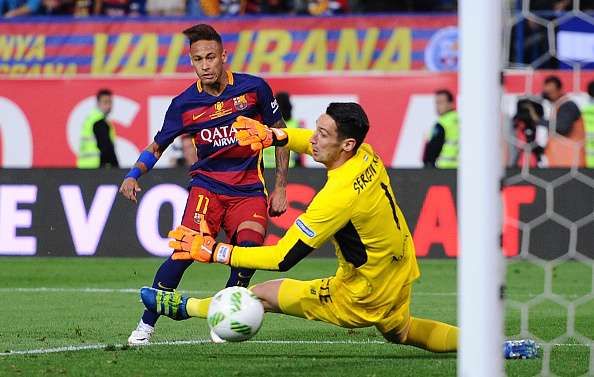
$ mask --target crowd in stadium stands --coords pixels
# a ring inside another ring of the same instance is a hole
[[[457,0],[403,0],[386,2],[382,0],[169,0],[165,1],[157,0],[0,0],[0,14],[7,18],[35,15],[54,15],[83,17],[90,16],[176,16],[209,17],[264,14],[326,15],[352,13],[381,12],[452,12],[456,10]]]

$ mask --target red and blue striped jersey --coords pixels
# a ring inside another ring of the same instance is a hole
[[[156,134],[154,141],[164,150],[177,137],[184,134],[192,135],[197,151],[198,161],[190,169],[191,180],[190,185],[203,187],[215,193],[234,196],[252,196],[265,195],[262,171],[261,153],[253,151],[249,146],[242,147],[237,144],[234,130],[231,125],[239,115],[256,119],[268,125],[272,125],[281,119],[281,112],[269,86],[262,78],[246,74],[227,72],[229,82],[221,95],[215,97],[203,91],[199,81],[173,99],[166,113],[162,129]]]

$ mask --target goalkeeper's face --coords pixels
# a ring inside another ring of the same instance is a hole
[[[323,164],[329,168],[333,168],[336,162],[340,160],[343,156],[343,154],[353,148],[347,146],[345,145],[351,143],[339,137],[336,123],[333,118],[326,114],[322,114],[316,122],[316,130],[310,140],[312,147],[312,156],[314,160]]]
[[[191,63],[202,85],[212,85],[220,80],[223,75],[224,65],[226,62],[227,55],[221,44],[216,41],[204,40],[200,40],[193,43],[190,47],[190,55]]]

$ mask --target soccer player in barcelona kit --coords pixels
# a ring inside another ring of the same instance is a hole
[[[171,258],[211,263],[215,262],[243,268],[286,271],[329,239],[333,239],[339,264],[335,276],[307,281],[288,279],[274,280],[255,285],[251,290],[263,303],[265,310],[329,323],[348,328],[375,326],[389,342],[411,345],[435,352],[457,351],[458,328],[441,322],[413,317],[409,309],[412,293],[412,283],[420,276],[413,240],[405,219],[396,202],[387,172],[381,160],[370,145],[362,143],[370,125],[367,117],[360,105],[353,103],[332,103],[318,119],[315,131],[303,129],[271,129],[247,118],[239,118],[234,125],[238,130],[236,136],[240,144],[251,145],[254,150],[271,145],[284,145],[292,151],[309,154],[328,168],[328,181],[275,246],[245,247],[217,242],[205,232],[179,227],[170,233],[176,250]],[[148,309],[179,320],[194,317],[206,318],[211,298],[199,299],[182,296],[176,292],[165,292],[152,288],[143,288],[140,295]]]
[[[231,242],[245,247],[263,245],[268,216],[280,216],[286,209],[286,179],[288,167],[288,150],[281,148],[276,149],[276,174],[275,189],[270,195],[268,204],[261,168],[261,151],[237,144],[235,136],[236,130],[231,126],[238,116],[245,116],[279,128],[285,127],[278,105],[268,84],[262,79],[251,75],[234,73],[224,70],[227,54],[223,47],[220,35],[210,25],[200,24],[183,31],[190,43],[190,60],[199,80],[173,99],[166,113],[163,126],[126,176],[119,190],[125,197],[135,202],[137,193],[140,189],[137,179],[151,169],[168,146],[180,135],[191,135],[197,150],[198,160],[190,169],[190,190],[182,221],[184,228],[200,230],[200,221],[205,221],[212,237],[216,237],[222,227]],[[168,258],[158,270],[154,278],[153,287],[172,292],[178,285],[184,272],[193,261]],[[150,311],[145,311],[137,327],[128,338],[129,345],[139,345],[148,343],[159,315]],[[233,268],[226,286],[248,286],[254,270],[242,268]]]

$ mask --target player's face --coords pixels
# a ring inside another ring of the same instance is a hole
[[[211,85],[219,81],[224,71],[224,65],[226,62],[226,52],[217,41],[201,40],[193,43],[190,47],[190,55],[191,63],[202,85]]]
[[[315,161],[322,163],[328,166],[338,159],[342,150],[343,141],[339,140],[337,126],[333,118],[326,114],[322,114],[316,121],[316,129],[310,141],[313,151],[312,156]]]
[[[97,103],[98,103],[98,109],[106,115],[110,113],[112,108],[112,97],[108,95],[104,95],[100,96]]]
[[[438,114],[441,115],[453,109],[453,104],[449,101],[447,96],[442,94],[438,94],[440,95],[436,95],[435,99],[436,109]]]

